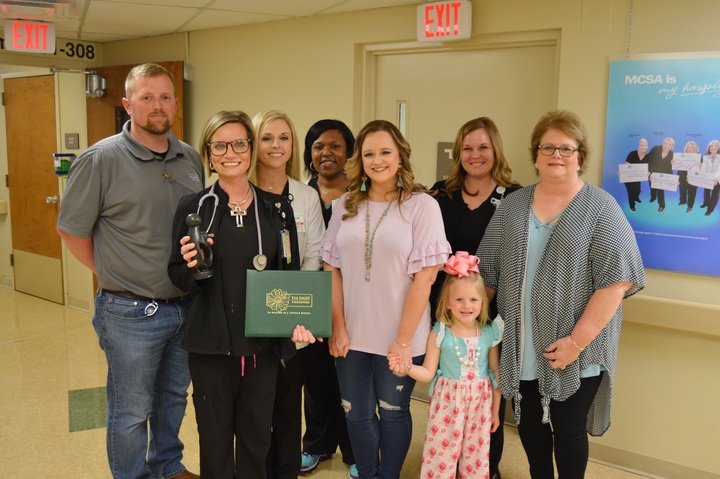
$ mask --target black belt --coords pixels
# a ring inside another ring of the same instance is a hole
[[[103,289],[104,292],[117,296],[123,297],[124,298],[142,301],[151,302],[156,301],[154,302],[165,304],[171,304],[179,302],[190,299],[191,295],[190,294],[186,294],[176,297],[165,299],[151,298],[138,295],[128,291],[114,291]]]

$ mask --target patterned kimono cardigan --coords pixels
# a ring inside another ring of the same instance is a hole
[[[606,192],[590,184],[585,184],[566,208],[555,225],[542,256],[531,291],[524,290],[530,216],[535,185],[521,189],[508,196],[498,208],[487,229],[478,250],[480,272],[489,286],[497,290],[498,310],[505,322],[500,371],[500,385],[504,396],[515,399],[515,415],[517,423],[521,420],[519,385],[524,343],[523,308],[525,294],[531,294],[533,321],[533,345],[538,361],[538,378],[545,423],[550,419],[549,400],[563,401],[580,389],[580,371],[593,364],[601,365],[605,373],[588,415],[587,430],[591,435],[602,435],[610,425],[610,407],[621,324],[622,306],[618,308],[608,324],[580,355],[579,359],[562,370],[551,368],[542,354],[547,345],[570,334],[596,290],[626,281],[634,283],[624,297],[633,295],[644,287],[644,270],[634,234],[616,201]]]

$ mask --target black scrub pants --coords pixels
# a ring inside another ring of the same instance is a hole
[[[239,476],[245,479],[267,479],[267,459],[270,446],[272,419],[279,360],[270,347],[264,351],[243,359],[238,357],[189,353],[189,366],[193,387],[193,400],[198,428],[200,452],[200,474],[203,479],[234,479]]]
[[[271,447],[268,462],[268,479],[297,479],[300,471],[301,459],[301,436],[302,432],[301,403],[301,398],[304,373],[304,363],[301,355],[297,354],[280,365],[277,376],[276,393],[273,410]]]

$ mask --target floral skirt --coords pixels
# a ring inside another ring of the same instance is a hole
[[[472,378],[454,379],[439,377],[435,383],[430,403],[420,479],[447,479],[460,478],[485,479],[489,478],[489,456],[490,434],[492,419],[492,386],[490,378]]]

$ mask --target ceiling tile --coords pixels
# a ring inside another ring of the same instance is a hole
[[[83,34],[108,33],[129,34],[136,37],[159,35],[176,31],[184,24],[200,11],[196,8],[173,7],[154,5],[147,5],[101,1],[96,1],[91,2],[82,27]]]
[[[290,17],[279,15],[272,15],[252,13],[247,13],[213,10],[204,10],[187,24],[180,29],[184,31],[202,30],[265,22],[285,19]]]
[[[349,1],[339,3],[338,5],[323,12],[327,14],[365,10],[390,7],[394,6],[409,5],[415,4],[417,5],[426,3],[426,1],[420,0],[394,0],[390,1],[386,0],[347,0]]]
[[[215,0],[209,7],[213,9],[218,9],[247,12],[271,14],[277,14],[287,16],[310,16],[316,14],[344,2],[340,0]]]
[[[114,3],[125,4],[129,3],[133,4],[150,5],[162,6],[179,7],[202,8],[207,6],[212,1],[208,0],[99,0],[108,3]],[[88,0],[91,4],[99,2],[97,0]]]

